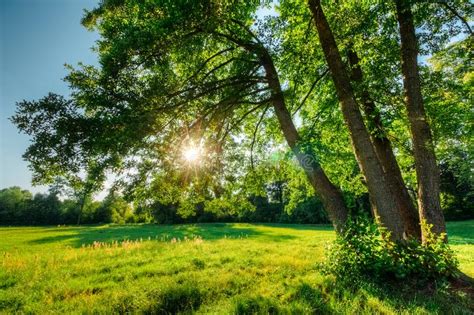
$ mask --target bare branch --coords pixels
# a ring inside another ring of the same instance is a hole
[[[437,3],[443,6],[460,20],[466,27],[468,31],[471,36],[473,35],[473,32],[467,20],[457,12],[457,10],[451,6],[445,1],[439,1]]]
[[[247,101],[242,103],[257,105],[248,111],[239,119],[228,128],[226,130],[223,135],[222,140],[223,140],[228,136],[229,132],[242,123],[242,121],[246,119],[246,117],[260,108],[264,105],[271,101],[271,99],[267,99],[262,101],[256,102],[251,102]]]
[[[234,57],[233,57],[228,60],[220,64],[205,74],[201,80],[203,81],[213,73],[229,64],[235,60],[237,59]]]
[[[195,92],[200,89],[205,89],[203,88],[209,87],[208,91],[197,94],[199,98],[200,97],[210,92],[220,89],[220,88],[230,86],[234,84],[238,85],[239,84],[249,82],[258,83],[262,83],[265,81],[265,77],[257,76],[244,76],[237,75],[239,76],[235,76],[213,81],[204,83],[202,86],[192,86],[188,88],[181,90],[165,95],[165,97],[170,98],[176,97],[188,92]],[[225,82],[227,83],[218,85]]]
[[[216,53],[204,61],[197,71],[187,79],[186,80],[187,83],[189,81],[198,75],[205,67],[210,61],[219,56],[235,49],[235,47],[229,47],[231,48],[224,49]]]
[[[230,41],[234,43],[248,51],[254,53],[256,53],[257,44],[250,42],[245,41],[240,39],[238,39],[227,34],[218,32],[213,32],[214,35],[225,38]]]
[[[235,19],[231,19],[231,21],[238,25],[246,31],[252,38],[256,40],[256,42],[260,44],[260,45],[264,45],[263,44],[257,36],[244,24],[240,21]]]
[[[251,165],[252,171],[254,168],[254,166],[253,151],[256,140],[257,133],[260,126],[262,122],[265,115],[269,108],[269,105],[267,105],[261,115],[257,123],[253,133],[253,138],[252,138],[250,154]]]
[[[299,105],[294,111],[292,114],[293,115],[294,115],[301,109],[308,98],[309,96],[312,92],[319,81],[328,73],[329,69],[327,67],[322,74],[318,76],[303,99]]]

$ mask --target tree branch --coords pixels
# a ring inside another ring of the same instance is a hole
[[[260,126],[266,113],[268,110],[270,105],[267,105],[261,115],[257,123],[253,133],[253,138],[252,138],[250,154],[251,165],[252,171],[254,168],[254,166],[253,151],[256,140],[257,133]]]
[[[239,119],[228,128],[226,130],[222,138],[222,141],[227,137],[230,131],[234,129],[237,125],[240,125],[243,120],[245,120],[246,117],[257,110],[264,105],[269,103],[268,102],[272,99],[267,99],[262,101],[256,102],[242,102],[245,103],[255,105],[257,105],[250,110],[248,111]]]
[[[456,9],[449,5],[447,2],[443,1],[436,2],[441,5],[443,6],[460,20],[466,27],[468,31],[471,36],[473,35],[473,32],[469,24],[465,18],[458,13]]]
[[[232,62],[233,61],[237,59],[234,57],[233,57],[228,60],[220,64],[211,70],[206,73],[201,80],[203,81],[213,73]]]
[[[231,19],[231,21],[238,25],[246,31],[252,38],[256,40],[257,43],[263,46],[263,44],[257,36],[244,24],[240,21],[235,19]]]
[[[326,68],[322,74],[318,76],[303,99],[299,105],[292,114],[293,115],[295,115],[302,107],[317,84],[328,72],[330,68]]]
[[[235,47],[229,47],[231,48],[224,49],[216,53],[204,61],[197,71],[187,79],[186,80],[187,83],[189,81],[199,74],[199,72],[203,70],[207,64],[208,63],[213,59],[227,52],[231,51],[235,49]]]

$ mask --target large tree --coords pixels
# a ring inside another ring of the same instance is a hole
[[[388,228],[394,239],[419,235],[413,204],[403,180],[410,179],[409,154],[411,145],[405,131],[407,125],[399,98],[401,94],[398,48],[398,30],[394,25],[394,8],[374,2],[325,4],[317,0],[307,2],[280,1],[281,17],[263,19],[257,15],[260,1],[237,2],[225,1],[168,1],[108,0],[86,14],[83,24],[101,34],[97,47],[100,67],[83,66],[72,68],[66,79],[73,91],[70,101],[53,94],[39,101],[21,102],[14,120],[20,129],[33,136],[33,144],[26,153],[38,181],[48,181],[57,176],[71,176],[86,168],[98,176],[105,169],[149,184],[152,174],[161,174],[175,168],[183,145],[198,144],[204,148],[209,162],[199,171],[220,175],[225,167],[221,159],[225,150],[238,143],[249,143],[252,152],[260,128],[264,128],[267,139],[277,146],[284,138],[339,231],[348,217],[349,207],[342,191],[360,187],[358,170],[345,145],[350,140],[380,224]],[[195,187],[200,193],[220,197],[219,181],[201,175]],[[331,106],[337,101],[340,105],[340,112]],[[420,16],[426,18],[427,6],[421,6],[424,10]],[[177,177],[183,182],[189,182],[189,177]],[[445,38],[431,42],[442,43]]]
[[[373,173],[380,174],[381,167],[385,177],[386,187],[379,188],[379,193],[370,193],[377,212],[377,198],[387,199],[387,194],[381,193],[383,190],[391,192],[404,224],[405,233],[412,236],[420,236],[419,224],[415,208],[409,195],[396,157],[382,124],[383,118],[371,94],[375,95],[379,105],[388,106],[382,102],[387,96],[396,95],[400,90],[399,78],[403,71],[397,73],[396,69],[399,47],[399,31],[394,26],[395,16],[397,11],[395,5],[376,2],[344,3],[331,4],[315,0],[307,3],[312,15],[306,18],[305,24],[314,22],[319,35],[317,39],[320,44],[332,76],[345,121],[351,131],[352,143],[361,168],[365,176],[369,190],[372,182],[380,178]],[[431,53],[442,47],[453,34],[460,34],[460,27],[467,25],[468,33],[473,34],[463,15],[470,12],[466,2],[458,1],[455,5],[447,2],[430,4],[421,2],[417,7],[417,18],[424,37],[425,53]],[[375,77],[365,80],[356,50],[371,58],[363,58],[365,63],[376,70]],[[438,234],[443,232],[444,221],[438,218],[442,211],[433,210],[437,217],[425,221],[437,227],[432,230]],[[303,6],[294,1],[283,1],[285,11],[300,14],[305,14],[295,8]],[[436,177],[435,169],[423,170],[432,177]],[[324,11],[329,11],[332,21],[328,21]],[[346,51],[348,62],[344,62],[342,51]],[[429,192],[439,198],[439,194],[435,189]],[[311,37],[305,31],[304,37],[307,42]],[[371,150],[371,141],[375,154],[366,155]],[[392,206],[386,210],[388,214],[396,207]],[[360,115],[357,104],[361,107],[364,115]],[[361,117],[365,115],[366,131]],[[420,206],[421,217],[427,218]],[[342,43],[337,45],[335,37]],[[423,197],[418,195],[420,204]],[[387,108],[382,108],[383,112],[387,113]],[[378,203],[388,204],[387,200]],[[371,133],[368,141],[367,131]],[[379,161],[369,158],[375,156]],[[405,115],[402,111],[396,115]],[[373,167],[367,167],[371,161]],[[418,180],[418,189],[422,186]],[[406,147],[411,152],[410,144]],[[418,178],[420,172],[417,167]],[[379,85],[379,90],[374,90]],[[369,55],[376,51],[375,55]]]
[[[216,150],[231,133],[239,130],[243,120],[271,106],[285,139],[301,165],[337,229],[341,229],[347,218],[348,212],[341,192],[328,178],[313,151],[303,143],[286,104],[281,82],[274,62],[271,42],[252,28],[253,21],[259,2],[238,3],[206,1],[193,3],[188,1],[147,3],[139,1],[106,1],[85,16],[84,23],[89,27],[98,29],[102,36],[98,49],[102,68],[85,67],[71,72],[67,79],[74,90],[72,102],[51,96],[38,102],[23,102],[15,119],[21,128],[31,134],[36,134],[37,144],[44,138],[53,143],[41,158],[53,164],[59,162],[64,171],[82,163],[71,151],[78,150],[85,159],[100,160],[102,164],[116,165],[139,155],[145,156],[158,146],[170,148],[173,142],[182,137],[194,140],[201,138],[203,132],[212,133],[207,139],[208,151]],[[57,116],[40,136],[22,121],[28,121],[38,116],[38,112],[51,112],[48,105],[60,102],[69,108],[74,107],[72,113],[56,110]],[[57,135],[53,130],[64,127],[57,122],[76,120],[81,121],[80,130],[71,130],[71,135]],[[35,169],[42,177],[46,174],[44,163],[37,163]],[[43,154],[36,151],[26,158]]]
[[[377,156],[376,150],[366,127],[350,81],[350,77],[341,55],[333,34],[319,0],[309,0],[308,4],[319,35],[319,40],[331,73],[339,100],[344,118],[349,129],[355,153],[362,171],[366,178],[369,191],[373,201],[376,218],[392,232],[395,239],[400,239],[407,235],[415,236],[416,232],[412,228],[412,216],[405,204],[400,202],[401,198],[397,198],[397,192],[384,172],[379,156],[382,152]]]

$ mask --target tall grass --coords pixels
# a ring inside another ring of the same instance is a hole
[[[287,225],[210,224],[166,226],[144,225],[68,227],[44,227],[0,228],[0,312],[9,313],[141,313],[164,314],[190,313],[205,314],[312,314],[336,313],[340,314],[371,313],[394,314],[469,313],[474,307],[467,294],[449,287],[436,293],[418,292],[403,290],[393,291],[368,286],[350,290],[340,286],[331,277],[320,275],[317,265],[324,259],[324,246],[335,238],[330,226]],[[474,221],[449,223],[450,242],[459,259],[461,270],[474,277]]]

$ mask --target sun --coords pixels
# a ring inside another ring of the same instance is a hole
[[[201,155],[201,151],[198,147],[192,146],[188,147],[183,150],[183,159],[190,163],[194,162],[194,163],[199,161]]]

